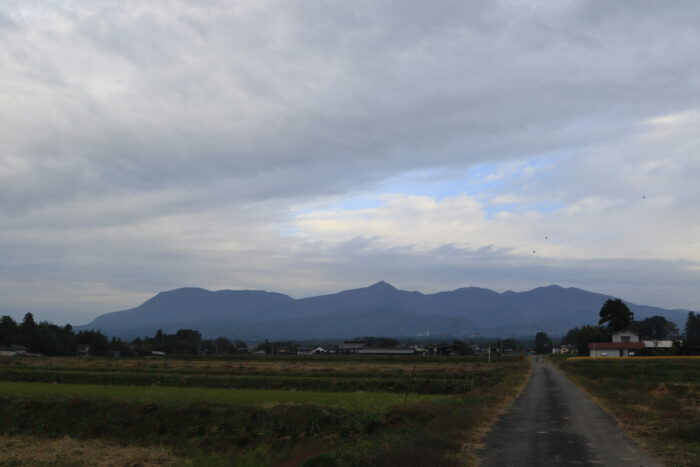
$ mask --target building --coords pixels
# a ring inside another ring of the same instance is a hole
[[[672,349],[674,342],[678,342],[680,346],[684,342],[680,339],[670,340],[671,339],[664,340],[660,340],[644,340],[642,341],[645,345],[646,348],[657,349]]]
[[[339,344],[337,351],[339,353],[365,355],[414,355],[419,354],[426,355],[430,352],[426,349],[418,346],[408,347],[370,347],[368,339],[354,339],[352,340],[346,340]]]
[[[8,357],[17,355],[17,353],[16,351],[6,347],[0,347],[0,356]]]
[[[325,354],[329,351],[320,346],[310,346],[308,347],[298,347],[297,350],[297,354],[300,355],[314,355]]]
[[[638,356],[641,350],[645,348],[645,344],[641,342],[638,335],[629,331],[624,331],[613,334],[612,338],[612,342],[592,342],[588,344],[590,356],[594,358],[601,357],[625,357]]]
[[[338,349],[338,353],[357,353],[358,350],[362,348],[367,347],[369,341],[365,339],[354,339],[352,340],[346,340],[339,344]]]
[[[570,344],[562,344],[564,345],[554,346],[552,348],[552,353],[555,354],[572,354],[577,352],[576,347]]]

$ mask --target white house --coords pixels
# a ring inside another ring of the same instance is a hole
[[[592,342],[588,344],[590,356],[594,358],[601,357],[626,357],[639,355],[639,351],[645,348],[645,344],[641,342],[638,335],[632,332],[626,331],[615,333],[612,337],[612,342]]]
[[[640,342],[639,335],[630,331],[622,331],[612,335],[612,343],[621,343]]]
[[[300,355],[315,355],[328,353],[328,350],[327,350],[320,346],[317,346],[313,347],[298,347],[297,350],[297,354]]]

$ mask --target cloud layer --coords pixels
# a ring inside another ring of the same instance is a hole
[[[157,2],[28,4],[9,2],[0,7],[0,290],[0,312],[18,316],[30,310],[41,319],[82,323],[103,312],[134,306],[157,291],[190,284],[210,288],[264,288],[300,296],[365,285],[380,279],[426,292],[468,285],[517,290],[552,283],[582,287],[653,305],[697,309],[700,268],[700,231],[696,218],[700,171],[700,6],[695,2],[537,2],[443,2],[439,7],[421,2],[209,2]]]

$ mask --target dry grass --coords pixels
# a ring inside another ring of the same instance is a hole
[[[641,357],[636,357],[632,360],[645,361],[681,361],[696,362],[700,360],[700,356],[645,356]],[[601,357],[597,360],[614,361],[630,361],[630,357]],[[587,361],[596,360],[594,358],[583,356],[571,357],[563,361]]]
[[[66,437],[55,439],[36,438],[27,436],[10,436],[0,435],[0,465],[24,466],[49,465],[127,466],[131,467],[142,466],[182,465],[186,462],[184,459],[174,456],[164,449],[156,447],[146,448],[125,446],[96,440],[84,441]]]
[[[212,374],[249,375],[287,376],[296,375],[332,377],[360,376],[383,377],[438,377],[451,378],[474,372],[476,369],[489,371],[483,361],[460,358],[452,358],[404,359],[393,362],[379,361],[368,356],[365,361],[359,360],[343,360],[343,356],[321,357],[310,356],[305,358],[285,357],[281,359],[276,357],[216,359],[206,360],[183,360],[156,358],[120,359],[45,357],[14,359],[0,362],[0,372],[3,368],[12,369],[31,368],[53,370],[130,372],[154,372]]]
[[[115,371],[125,371],[137,369],[146,370],[180,370],[208,372],[212,371],[243,372],[278,372],[283,374],[287,372],[317,372],[329,375],[342,375],[346,373],[361,373],[366,372],[378,375],[385,375],[401,373],[410,374],[415,370],[416,375],[423,373],[461,374],[476,366],[483,367],[483,362],[444,358],[421,361],[415,359],[392,362],[379,361],[368,356],[366,361],[336,359],[310,356],[305,358],[241,358],[201,360],[182,360],[157,358],[121,359],[42,357],[15,359],[2,361],[10,367],[27,367],[89,369],[107,369]]]

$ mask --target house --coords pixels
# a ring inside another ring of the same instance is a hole
[[[411,355],[420,354],[427,355],[430,351],[420,346],[406,347],[370,347],[368,339],[355,339],[351,340],[345,340],[338,346],[337,353],[343,353],[347,354],[351,353],[361,355]]]
[[[557,346],[553,346],[552,348],[552,352],[553,354],[557,354],[576,353],[576,347],[572,345],[568,344],[562,344],[564,345]]]
[[[612,342],[589,342],[588,347],[590,352],[590,356],[594,358],[599,357],[626,357],[639,355],[640,350],[645,349],[645,344],[641,342],[638,335],[629,331],[622,331],[612,335]]]
[[[432,351],[428,348],[420,345],[414,345],[413,348],[414,349],[416,354],[419,354],[425,356],[429,355]]]
[[[9,350],[14,351],[16,355],[27,355],[29,350],[28,348],[22,345],[10,345]]]
[[[669,340],[671,339],[664,340],[660,340],[642,340],[646,348],[657,349],[672,349],[674,342],[678,342],[681,346],[683,342],[681,339]]]
[[[346,340],[342,342],[342,343],[338,345],[338,353],[357,353],[359,349],[368,346],[368,339],[354,339],[352,340]]]
[[[303,346],[297,348],[297,355],[316,355],[328,353],[329,351],[320,346]]]
[[[458,344],[445,344],[441,345],[433,346],[433,352],[438,355],[447,355],[451,356],[458,355],[463,346]]]

